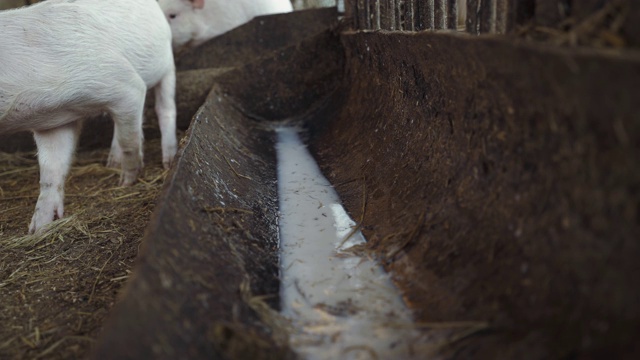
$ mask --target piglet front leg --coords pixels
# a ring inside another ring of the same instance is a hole
[[[33,132],[38,151],[38,158],[40,169],[40,192],[32,219],[29,228],[31,234],[37,232],[57,218],[62,218],[64,214],[64,183],[70,167],[80,128],[80,122],[74,122],[50,130]]]
[[[64,189],[62,185],[55,185],[51,183],[41,183],[40,189],[40,193],[29,228],[29,233],[33,234],[42,229],[46,225],[57,219],[64,217]]]

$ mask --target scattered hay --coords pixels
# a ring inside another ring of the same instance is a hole
[[[0,250],[3,251],[22,247],[25,248],[31,248],[40,245],[44,240],[54,241],[57,239],[62,239],[65,235],[77,230],[86,236],[91,237],[86,225],[78,220],[78,214],[75,214],[55,221],[47,226],[41,231],[35,234],[10,237],[6,239],[0,239]],[[48,244],[42,245],[47,246]]]
[[[250,288],[250,281],[246,279],[241,283],[240,290],[244,302],[248,304],[253,309],[264,324],[266,324],[271,331],[273,338],[281,348],[286,348],[289,344],[289,335],[295,331],[296,331],[291,322],[266,302],[271,297],[276,297],[276,295],[258,296],[253,295]]]
[[[166,174],[161,165],[160,140],[150,140],[145,143],[146,164],[144,174],[134,186],[125,188],[118,186],[120,171],[104,167],[108,154],[108,149],[79,153],[66,183],[65,217],[52,223],[40,234],[26,235],[39,190],[37,161],[34,153],[0,154],[0,302],[2,306],[0,317],[0,359],[42,358],[51,359],[66,359],[85,358],[120,290],[131,272],[141,239]]]

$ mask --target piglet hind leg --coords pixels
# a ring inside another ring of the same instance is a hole
[[[115,125],[114,130],[114,136],[122,155],[121,162],[122,171],[120,181],[120,186],[130,186],[135,182],[143,167],[143,154],[142,145],[143,141],[142,122],[145,93],[146,89],[141,81],[140,86],[134,87],[128,92],[122,92],[123,96],[109,109]]]
[[[162,149],[163,165],[165,169],[169,169],[177,151],[176,124],[175,83],[176,85],[175,70],[172,66],[170,71],[165,75],[158,85],[154,87],[156,101],[155,108],[159,123],[162,139]]]
[[[81,122],[77,121],[50,130],[33,132],[38,151],[38,159],[40,170],[40,192],[32,219],[29,228],[31,234],[37,232],[57,218],[62,218],[64,214],[64,182],[69,171],[81,126]]]

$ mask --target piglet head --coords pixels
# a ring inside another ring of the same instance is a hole
[[[197,32],[197,22],[194,21],[197,16],[196,12],[203,9],[205,5],[205,0],[157,0],[164,13],[170,25],[172,33],[172,44],[174,51],[182,48],[192,40]]]

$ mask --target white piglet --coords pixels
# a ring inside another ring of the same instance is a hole
[[[175,69],[171,45],[171,30],[156,0],[49,0],[32,6],[0,12],[0,124],[0,133],[33,131],[37,147],[40,170],[40,192],[29,229],[32,234],[55,219],[63,217],[64,182],[69,170],[83,119],[106,112],[110,114],[115,124],[114,139],[109,160],[112,165],[118,164],[122,167],[121,185],[132,185],[143,167],[142,140],[142,119],[146,89],[154,87],[157,113],[162,134],[163,164],[168,167],[176,152]]]
[[[197,46],[214,37],[222,34],[249,21],[256,16],[270,14],[291,12],[293,9],[290,0],[159,0],[160,5],[170,23],[173,35],[173,47],[176,52],[185,48]]]

